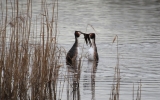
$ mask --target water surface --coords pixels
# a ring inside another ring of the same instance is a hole
[[[61,71],[60,76],[67,75],[70,77],[64,83],[61,87],[63,90],[62,95],[58,96],[65,100],[70,100],[74,98],[78,98],[82,100],[104,100],[109,99],[113,82],[114,73],[117,60],[117,43],[111,43],[116,35],[118,36],[118,43],[119,65],[121,73],[120,94],[120,100],[133,100],[133,83],[134,85],[134,94],[135,92],[134,100],[136,97],[136,93],[140,79],[142,84],[141,89],[141,100],[159,100],[160,96],[160,36],[160,4],[159,0],[94,0],[59,0],[58,11],[58,39],[59,47],[63,47],[67,51],[70,49],[74,42],[74,31],[78,30],[89,33],[94,31],[96,34],[96,42],[99,55],[99,62],[97,68],[93,69],[94,64],[83,57],[81,73],[80,81],[78,90],[74,92],[73,84],[74,82],[73,73],[69,72],[65,63],[65,54],[62,58],[63,67],[61,67]],[[41,11],[40,8],[40,1],[33,1],[32,7],[33,11],[33,20],[39,17]],[[85,55],[89,48],[84,43],[83,36],[81,36],[79,40],[82,47],[84,44],[84,50],[83,55]],[[51,4],[48,7],[53,3],[49,0],[47,2]],[[25,5],[25,1],[21,1],[20,3],[24,3]],[[23,7],[21,5],[22,9],[23,12]]]
[[[116,43],[112,43],[114,36],[118,35],[119,52],[120,60],[121,77],[120,100],[131,100],[132,98],[133,83],[135,84],[135,94],[138,88],[138,83],[141,79],[142,86],[141,97],[142,100],[158,100],[160,96],[160,71],[159,67],[160,63],[160,55],[159,51],[160,47],[160,16],[160,8],[159,1],[142,0],[138,1],[125,0],[99,0],[101,1],[93,0],[75,0],[77,1],[68,0],[64,1],[60,0],[59,3],[59,31],[60,29],[59,41],[60,45],[64,47],[68,51],[70,49],[74,41],[74,36],[73,34],[75,30],[80,30],[84,32],[97,32],[96,41],[100,60],[95,75],[95,93],[93,94],[92,86],[91,81],[91,69],[87,63],[87,59],[83,62],[82,71],[80,85],[80,94],[82,100],[90,100],[95,94],[95,100],[104,100],[109,99],[109,96],[112,84],[114,73],[114,68],[116,65],[116,58],[117,54]],[[85,43],[83,42],[83,35],[80,40],[81,44]],[[84,53],[87,52],[88,47],[85,47]]]

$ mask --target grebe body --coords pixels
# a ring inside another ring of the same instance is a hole
[[[69,51],[68,52],[66,58],[66,63],[67,65],[71,65],[71,66],[75,64],[77,59],[78,59],[80,52],[79,44],[78,43],[78,39],[82,33],[83,32],[77,31],[76,30],[74,34],[75,36],[75,41],[73,45]]]
[[[96,41],[95,37],[95,33],[91,33],[90,32],[89,37],[91,40],[91,46],[89,50],[88,51],[88,60],[93,60],[98,62],[99,60],[98,52],[97,51],[96,42],[94,41]]]

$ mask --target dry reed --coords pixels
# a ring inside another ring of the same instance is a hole
[[[119,93],[120,95],[120,78],[121,80],[120,72],[119,61],[119,57],[118,42],[118,37],[117,34],[114,38],[112,43],[114,43],[116,40],[117,46],[117,63],[116,63],[114,76],[113,83],[111,89],[112,87],[110,96],[109,100],[119,100],[119,95],[120,97]],[[138,87],[136,100],[141,100],[141,80],[140,83]],[[132,97],[133,95],[133,100],[134,100],[134,83],[133,86],[133,94]]]
[[[26,3],[22,5],[20,1],[16,0],[12,1],[6,0],[4,7],[0,8],[1,13],[0,32],[0,100],[12,100],[10,99],[17,100],[17,99],[24,100],[42,100],[46,99],[55,100],[57,99],[57,79],[58,75],[60,66],[61,68],[60,61],[62,52],[61,48],[58,48],[57,43],[57,31],[58,9],[58,0],[53,1],[52,6],[50,10],[48,10],[47,1],[45,0],[41,0],[41,13],[38,17],[40,17],[40,24],[38,24],[39,19],[37,17],[35,21],[33,21],[32,14],[32,9],[33,5],[32,4],[32,0],[27,0]],[[35,39],[39,42],[33,41],[33,37],[40,37]],[[40,27],[40,31],[37,30],[37,27]],[[22,7],[27,8],[22,10]],[[2,0],[0,4],[4,3]],[[34,28],[36,24],[36,30]]]
[[[109,99],[112,100],[119,100],[120,84],[120,78],[121,80],[120,73],[119,62],[119,58],[118,45],[118,37],[117,34],[113,40],[113,44],[117,39],[117,63],[116,64],[114,77],[112,87],[111,94]]]

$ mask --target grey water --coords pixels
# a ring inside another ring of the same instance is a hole
[[[116,50],[116,43],[111,43],[116,35],[118,36],[119,60],[120,67],[121,71],[120,96],[120,100],[129,100],[133,99],[133,83],[135,93],[134,99],[136,99],[136,92],[138,89],[138,84],[141,79],[141,100],[159,100],[160,96],[160,40],[160,0],[97,0],[59,0],[59,7],[58,14],[59,12],[58,26],[60,33],[59,38],[59,42],[66,50],[70,49],[74,42],[74,31],[78,30],[89,33],[92,32],[96,33],[96,42],[100,60],[98,64],[96,73],[95,74],[95,83],[94,87],[95,91],[94,92],[92,88],[91,67],[87,63],[87,59],[84,60],[82,68],[80,83],[80,96],[81,100],[105,100],[109,99],[111,90],[114,73],[114,68],[116,65],[117,60],[116,59],[117,54]],[[80,38],[80,44],[84,45],[83,35]],[[84,53],[86,53],[89,47],[85,46]],[[66,96],[64,92],[64,98],[62,95],[62,99],[65,100],[67,96]]]
[[[160,0],[58,0],[58,39],[58,43],[59,47],[63,47],[66,51],[66,52],[70,49],[74,42],[74,31],[76,30],[89,33],[93,32],[96,33],[96,41],[99,57],[99,62],[94,72],[92,68],[92,63],[88,62],[86,58],[84,57],[89,47],[85,45],[83,37],[81,35],[79,41],[82,48],[84,44],[82,67],[80,79],[79,88],[76,95],[79,100],[109,100],[112,87],[115,70],[115,68],[117,61],[117,42],[113,43],[113,40],[117,34],[118,38],[118,53],[119,57],[120,77],[121,77],[120,84],[120,100],[133,100],[133,83],[134,85],[134,100],[136,99],[136,95],[138,88],[140,80],[141,80],[141,100],[159,100],[160,96],[160,31]],[[73,95],[74,93],[72,90],[73,86],[66,81],[61,86],[62,89],[60,98],[63,100],[69,99],[68,100],[74,99]],[[40,1],[33,0],[33,17],[39,15],[40,9]],[[63,67],[61,67],[61,71],[60,76],[66,75],[67,71],[67,67],[65,64],[65,54],[62,60]],[[66,89],[68,88],[72,89],[69,91]],[[47,0],[48,3],[53,1]],[[69,76],[72,76],[71,73],[69,73]]]

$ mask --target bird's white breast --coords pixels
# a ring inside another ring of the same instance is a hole
[[[80,53],[80,49],[81,48],[77,47],[77,52],[79,58]]]
[[[94,60],[94,51],[93,47],[90,47],[89,51],[88,49],[88,60]]]

